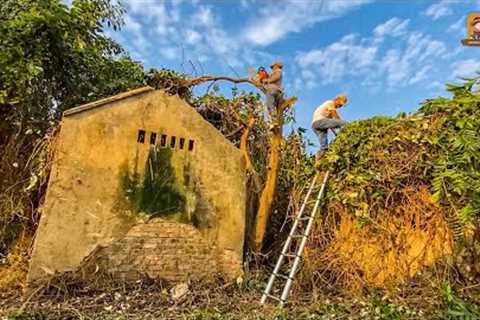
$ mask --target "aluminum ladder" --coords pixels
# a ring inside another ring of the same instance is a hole
[[[294,278],[300,266],[301,258],[314,222],[314,219],[320,205],[321,200],[324,194],[329,174],[329,170],[325,174],[320,190],[317,195],[314,207],[310,214],[304,216],[304,212],[306,208],[320,173],[316,174],[311,183],[299,212],[294,221],[288,237],[283,247],[280,255],[263,294],[260,303],[264,304],[268,298],[278,301],[280,306],[284,306],[290,293]],[[271,293],[276,278],[286,280],[282,293],[280,297],[276,296]],[[285,258],[294,258],[292,266],[287,275],[279,272],[284,263]],[[293,254],[290,251],[291,245],[295,240],[299,239],[300,243],[297,247]],[[306,221],[307,222],[306,226],[301,223]],[[302,226],[304,230],[302,231]]]

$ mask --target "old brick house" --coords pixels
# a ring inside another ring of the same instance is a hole
[[[30,281],[42,278],[46,274],[78,269],[87,258],[119,278],[134,279],[143,274],[156,278],[175,280],[206,277],[217,272],[231,278],[241,273],[245,223],[245,179],[243,158],[239,150],[185,102],[176,96],[168,96],[164,92],[145,87],[65,111],[56,145],[55,158],[41,219],[34,245],[29,274]]]

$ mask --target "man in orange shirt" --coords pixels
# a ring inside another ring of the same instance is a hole
[[[312,128],[318,137],[320,144],[320,151],[326,151],[328,148],[328,129],[332,129],[339,128],[345,125],[347,123],[341,119],[337,111],[337,109],[343,106],[347,103],[347,96],[341,95],[332,100],[328,100],[319,106],[315,111],[313,115]]]
[[[264,67],[259,67],[257,71],[257,72],[256,76],[255,81],[262,83],[267,79],[269,78],[269,75],[266,71]]]

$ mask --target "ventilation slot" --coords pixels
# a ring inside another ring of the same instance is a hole
[[[150,143],[151,145],[155,145],[157,137],[157,134],[155,133],[151,133],[150,138]]]
[[[161,135],[160,146],[162,147],[166,147],[167,140],[167,136],[163,134]]]
[[[145,130],[140,130],[138,131],[137,142],[140,143],[144,143],[145,141],[145,134],[146,134]]]

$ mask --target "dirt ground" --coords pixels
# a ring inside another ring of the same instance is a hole
[[[0,292],[0,320],[81,319],[110,319],[114,320],[133,319],[298,319],[444,319],[448,310],[433,288],[431,292],[416,293],[416,298],[404,298],[402,291],[390,292],[379,290],[371,290],[360,297],[344,296],[333,291],[317,292],[301,292],[297,287],[288,306],[282,309],[271,303],[263,306],[258,303],[265,283],[265,276],[247,278],[241,284],[216,282],[207,284],[195,283],[189,284],[188,294],[175,302],[171,296],[171,286],[157,281],[146,280],[128,285],[100,285],[83,282],[72,282],[66,279],[58,280],[28,293],[23,293],[19,288]]]

